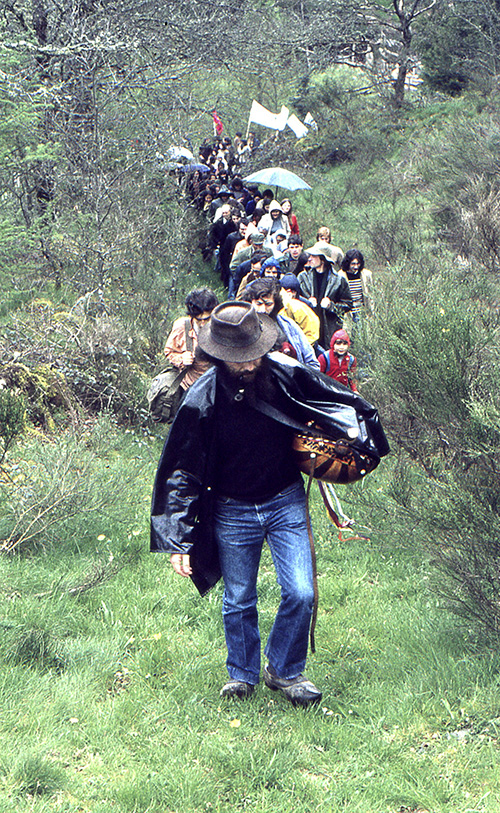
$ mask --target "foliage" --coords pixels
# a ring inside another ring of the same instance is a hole
[[[430,87],[451,95],[457,94],[469,87],[477,88],[487,94],[495,84],[495,79],[498,69],[498,46],[500,39],[500,22],[498,4],[489,0],[463,0],[459,3],[447,3],[440,0],[433,9],[419,41],[419,53],[424,66],[424,78]]]
[[[499,633],[497,540],[500,530],[499,476],[500,468],[497,394],[500,381],[500,358],[498,354],[498,334],[500,327],[497,310],[488,305],[495,292],[494,286],[460,266],[454,268],[442,263],[438,272],[413,272],[412,286],[408,286],[403,269],[389,276],[379,306],[376,342],[373,348],[375,401],[379,403],[397,448],[405,451],[400,465],[411,468],[416,462],[426,476],[404,478],[395,491],[408,513],[427,529],[427,546],[440,570],[450,578],[439,581],[439,591],[464,616],[472,618],[496,637]]]
[[[52,430],[57,420],[75,419],[77,410],[81,407],[90,412],[109,410],[116,413],[123,422],[143,422],[146,417],[145,392],[148,380],[146,371],[152,363],[148,355],[149,345],[146,338],[126,327],[118,316],[107,315],[105,303],[99,298],[88,297],[78,301],[73,308],[56,311],[51,300],[34,300],[29,308],[16,312],[5,325],[0,343],[0,358],[6,359],[1,369],[6,386],[23,392],[27,403],[27,414],[31,423]]]
[[[318,123],[318,133],[314,136],[310,136],[304,141],[303,148],[307,155],[316,155],[321,160],[336,164],[357,159],[365,165],[383,157],[388,147],[386,129],[391,125],[384,116],[382,104],[368,72],[360,67],[356,69],[345,66],[336,66],[325,71],[313,74],[306,79],[294,100],[297,109],[304,117],[309,110]]]
[[[433,198],[434,218],[443,240],[474,263],[479,263],[494,271],[498,264],[499,241],[498,226],[498,146],[500,135],[500,126],[497,112],[493,104],[482,108],[474,108],[445,121],[439,131],[429,135],[428,145],[419,162],[423,178],[429,185]]]
[[[64,541],[78,547],[84,543],[105,520],[111,527],[122,522],[122,513],[127,505],[134,502],[137,482],[145,463],[131,458],[126,467],[109,457],[110,435],[115,431],[107,419],[101,418],[97,423],[79,427],[51,439],[38,436],[24,442],[22,458],[11,464],[9,481],[3,484],[0,496],[2,511],[0,523],[1,551],[8,552],[58,545]]]
[[[441,3],[433,11],[430,23],[421,37],[419,50],[424,66],[424,78],[430,87],[453,96],[461,93],[474,80],[474,58],[480,44],[480,34],[469,19],[458,17],[453,6],[447,5],[444,9]]]

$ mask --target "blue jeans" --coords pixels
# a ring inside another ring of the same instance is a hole
[[[236,284],[236,280],[233,272],[230,270],[229,274],[228,287],[228,299],[234,299],[236,295],[239,286]]]
[[[314,598],[311,554],[306,522],[306,509],[304,488],[301,480],[270,499],[257,504],[225,498],[217,499],[214,526],[225,588],[222,608],[226,642],[228,651],[227,668],[231,678],[254,684],[259,683],[260,665],[260,637],[258,624],[256,583],[263,542],[267,538],[281,591],[281,602],[264,651],[270,664],[279,677],[290,679],[300,674],[305,666],[308,644],[308,635]]]

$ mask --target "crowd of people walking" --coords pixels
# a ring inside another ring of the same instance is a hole
[[[322,371],[356,390],[356,361],[348,349],[353,336],[346,333],[346,341],[338,342],[338,331],[349,327],[352,335],[363,316],[373,313],[372,274],[365,266],[363,253],[355,248],[344,253],[332,240],[331,229],[318,224],[315,243],[305,249],[297,216],[290,198],[277,199],[271,189],[262,189],[253,184],[246,185],[242,176],[242,167],[248,157],[258,149],[258,141],[252,133],[249,143],[238,134],[233,141],[227,137],[211,144],[207,138],[201,145],[199,159],[207,169],[194,171],[186,184],[186,192],[192,205],[199,211],[205,223],[206,235],[203,245],[204,260],[213,264],[214,272],[227,290],[227,299],[251,302],[257,309],[267,313],[277,322],[278,334],[275,349],[318,369],[321,361]],[[182,367],[188,358],[186,350],[178,351],[177,344],[184,342],[183,331],[175,324],[164,351],[171,362]],[[212,301],[218,303],[211,291],[192,291],[188,298]],[[203,368],[193,357],[194,371],[184,378],[186,388]],[[191,330],[197,331],[195,321]]]

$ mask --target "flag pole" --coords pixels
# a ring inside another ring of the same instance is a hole
[[[248,123],[246,132],[245,139],[248,140],[248,138],[250,130],[251,118],[252,112],[250,111]]]

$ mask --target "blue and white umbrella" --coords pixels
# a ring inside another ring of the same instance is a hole
[[[271,167],[253,173],[243,180],[248,183],[267,184],[293,191],[300,189],[304,189],[311,190],[312,187],[296,174],[288,170],[278,167]]]

